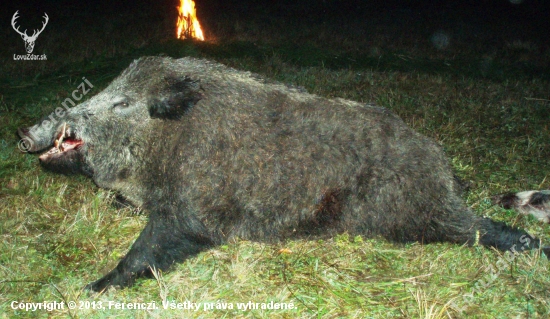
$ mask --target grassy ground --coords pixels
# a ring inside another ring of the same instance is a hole
[[[29,125],[58,106],[85,77],[95,85],[92,94],[97,93],[135,58],[144,55],[196,56],[214,59],[240,69],[254,71],[273,79],[305,87],[308,91],[327,97],[341,97],[378,104],[397,112],[410,126],[443,144],[458,173],[471,187],[465,198],[477,213],[520,227],[548,241],[550,229],[534,220],[490,205],[490,195],[509,190],[550,188],[550,147],[548,143],[550,114],[549,49],[531,29],[504,30],[496,23],[489,28],[477,24],[474,17],[446,21],[442,15],[422,24],[413,9],[402,9],[391,16],[375,14],[380,8],[363,7],[360,15],[337,22],[344,12],[327,16],[326,11],[340,7],[329,5],[313,10],[297,3],[289,7],[215,7],[212,1],[205,1],[200,11],[209,41],[202,43],[172,40],[174,16],[169,12],[148,11],[140,14],[108,13],[104,23],[82,23],[70,33],[54,25],[37,40],[36,53],[47,52],[48,62],[9,61],[0,65],[0,316],[104,318],[188,317],[201,318],[542,318],[550,316],[548,260],[537,252],[527,253],[507,262],[503,254],[479,247],[470,248],[447,244],[418,244],[398,245],[378,239],[340,237],[324,241],[292,241],[273,246],[238,240],[199,255],[154,280],[142,280],[132,288],[96,295],[82,291],[82,287],[114,267],[146,223],[146,216],[136,215],[130,210],[112,208],[113,193],[95,187],[89,179],[50,174],[39,168],[37,158],[17,151],[16,127]],[[75,301],[82,309],[27,312],[10,308],[12,302]],[[157,310],[92,309],[99,306],[109,307],[109,302],[156,302]],[[10,30],[1,36],[9,40],[0,49],[3,57],[23,53],[23,42]],[[294,310],[255,309],[243,311],[236,306],[248,302],[293,304]],[[200,310],[164,309],[163,303],[200,302]],[[438,49],[434,34],[450,36],[450,45]],[[59,14],[57,18],[69,24],[75,16]],[[93,21],[94,17],[81,14],[79,22]]]

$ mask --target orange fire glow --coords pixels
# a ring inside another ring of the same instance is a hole
[[[178,8],[179,16],[178,14],[177,31],[177,39],[193,38],[198,39],[204,41],[204,37],[198,20],[196,15],[195,4],[193,0],[180,0],[180,5]]]

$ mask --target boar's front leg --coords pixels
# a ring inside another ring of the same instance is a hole
[[[171,212],[156,211],[152,213],[146,226],[125,257],[119,262],[118,266],[102,278],[87,285],[86,289],[101,292],[110,286],[127,287],[133,285],[136,278],[144,276],[152,277],[151,269],[167,270],[173,263],[180,262],[212,246],[213,242],[203,224],[194,218]]]

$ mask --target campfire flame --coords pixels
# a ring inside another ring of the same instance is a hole
[[[194,38],[199,40],[204,41],[204,37],[198,20],[196,15],[195,4],[193,0],[180,0],[180,5],[178,8],[179,16],[178,14],[177,31],[177,38],[179,39]]]

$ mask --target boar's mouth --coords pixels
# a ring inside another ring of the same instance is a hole
[[[40,156],[38,158],[42,161],[48,161],[61,160],[61,158],[65,156],[69,156],[73,152],[77,152],[81,145],[83,145],[83,141],[77,138],[74,130],[69,127],[65,122],[58,130],[55,135],[53,147],[48,151]]]
[[[51,138],[41,135],[37,138],[35,134],[32,133],[32,129],[25,128],[21,128],[17,131],[22,141],[25,141],[22,146],[24,151],[33,152],[43,152],[39,157],[41,165],[48,170],[59,173],[68,175],[73,174],[82,174],[93,177],[93,170],[87,164],[81,147],[86,144],[78,137],[77,132],[66,123],[63,123],[55,132]],[[51,147],[52,148],[44,152],[44,150]]]

